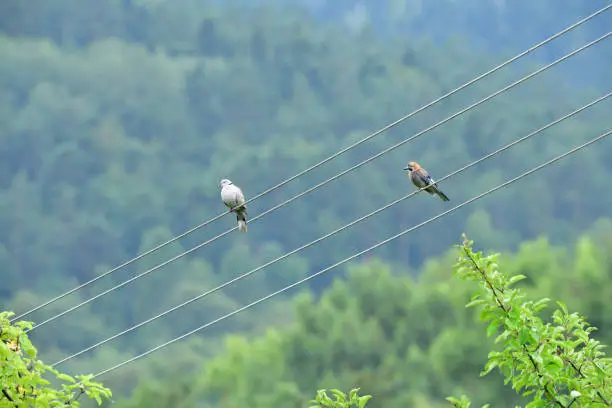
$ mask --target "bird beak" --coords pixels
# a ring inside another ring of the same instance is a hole
[[[409,170],[409,167],[407,167],[405,168],[403,169],[407,171]]]

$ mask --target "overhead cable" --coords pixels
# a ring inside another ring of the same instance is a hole
[[[188,300],[150,318],[130,327],[78,352],[68,356],[54,363],[50,366],[55,367],[118,338],[139,328],[220,290],[263,269],[336,234],[387,209],[392,206],[418,193],[423,189],[419,189],[378,209],[343,226],[327,234],[278,257],[268,262]],[[607,99],[612,96],[612,92],[608,92],[607,94],[563,116],[528,134],[458,169],[436,181],[440,183],[520,143],[525,141],[557,124],[578,114]]]
[[[556,65],[598,43],[606,39],[612,35],[611,31],[598,38],[588,43],[558,59],[546,65],[488,96],[472,104],[441,121],[414,135],[390,147],[336,175],[279,204],[251,219],[251,223],[264,216],[298,199],[338,178],[387,153],[461,115],[499,95]],[[57,319],[103,296],[129,284],[170,263],[183,257],[192,252],[203,247],[232,232],[237,227],[234,227],[226,231],[147,270],[88,299],[59,313],[54,315],[38,324],[28,331],[29,332]]]
[[[490,194],[507,186],[566,157],[599,141],[612,134],[612,129],[601,135],[554,158],[544,163],[474,197],[421,223],[409,228],[351,256],[321,270],[296,282],[220,317],[144,352],[138,355],[117,364],[96,374],[91,378],[96,378],[116,370],[126,365],[143,358],[155,352],[198,332],[214,325],[270,299],[306,282],[331,270],[401,237],[445,216],[450,214],[459,209]]]
[[[571,31],[597,16],[612,8],[611,3],[535,45],[453,90],[443,95],[431,102],[373,133],[289,178],[246,201],[249,203],[273,191],[302,176],[386,131],[467,87],[479,81],[561,36]],[[94,278],[67,291],[11,319],[11,323],[21,319],[66,297],[76,292],[119,270],[120,270],[174,242],[185,237],[219,219],[228,213],[224,212],[178,235],[99,275]]]

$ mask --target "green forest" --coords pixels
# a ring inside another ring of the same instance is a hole
[[[506,44],[504,31],[495,32],[498,48],[474,38],[489,26],[466,27],[485,13],[471,2],[458,15],[454,33],[440,40],[447,21],[430,11],[416,18],[410,1],[394,1],[395,29],[386,31],[369,6],[356,13],[351,2],[341,2],[323,18],[297,2],[186,0],[30,1],[0,1],[0,261],[0,311],[24,312],[225,211],[218,181],[230,178],[249,199],[457,87],[598,9],[596,3],[562,8],[553,0],[530,1],[531,25]],[[504,271],[528,276],[519,286],[531,297],[561,300],[599,329],[592,335],[605,344],[612,344],[612,238],[611,141],[605,140],[280,296],[100,378],[112,390],[115,407],[305,407],[319,388],[352,389],[373,396],[367,408],[448,407],[447,396],[467,394],[476,406],[507,407],[525,403],[495,372],[479,378],[492,344],[474,310],[465,308],[473,288],[451,276],[462,232],[486,252],[500,251]],[[416,160],[438,179],[610,92],[611,78],[603,64],[612,58],[612,42],[609,38],[467,113],[251,223],[247,234],[233,232],[170,264],[29,333],[44,363],[52,364],[330,232],[415,190],[402,168]],[[422,192],[336,235],[152,323],[58,366],[70,375],[99,372],[243,306],[440,213],[610,129],[611,100],[607,100],[441,183],[450,204]],[[251,218],[432,125],[603,34],[609,27],[612,9],[550,44],[554,52],[545,47],[248,205]],[[237,225],[232,213],[89,286],[24,318],[37,324]],[[514,23],[517,14],[498,12],[499,28]],[[428,29],[398,30],[398,26],[416,20]],[[558,25],[547,11],[559,8]]]

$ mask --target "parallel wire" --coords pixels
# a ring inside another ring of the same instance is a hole
[[[247,204],[271,192],[304,175],[367,141],[392,128],[415,115],[423,111],[463,89],[479,81],[528,54],[534,51],[559,37],[571,31],[609,9],[612,8],[612,4],[610,4],[580,20],[561,31],[486,72],[418,109],[406,115],[362,139],[304,170],[246,201]],[[185,237],[219,219],[228,213],[224,212],[198,225],[139,255],[84,283],[37,306],[11,319],[11,322],[21,319],[28,315],[48,306],[53,303],[66,297],[75,292],[84,288],[109,275],[143,258],[176,241]]]
[[[199,327],[172,339],[138,355],[117,364],[94,375],[93,379],[120,368],[132,362],[136,361],[185,338],[257,305],[327,272],[356,258],[388,243],[400,237],[424,226],[465,206],[484,197],[556,162],[612,134],[612,129],[601,135],[554,158],[526,172],[468,200],[421,223],[407,229],[349,257],[342,260],[315,273],[294,283],[222,316]]]
[[[55,367],[109,342],[169,314],[226,287],[259,271],[290,256],[330,237],[358,223],[367,219],[416,194],[423,189],[419,189],[378,209],[302,246],[295,249],[264,264],[232,279],[212,289],[190,299],[163,312],[126,329],[110,337],[69,356],[68,356],[50,366]],[[612,96],[612,91],[605,95],[561,117],[526,135],[466,165],[436,181],[439,183],[504,151],[534,136],[563,121],[572,117]]]
[[[490,95],[478,101],[420,132],[390,147],[336,175],[277,205],[253,218],[251,223],[264,216],[298,199],[340,177],[362,166],[420,136],[463,114],[497,96],[541,73],[575,55],[611,36],[612,32],[608,32],[597,39],[590,42],[512,83]],[[142,277],[211,243],[235,230],[238,227],[234,227],[226,231],[147,270],[86,300],[51,317],[36,325],[26,333],[36,329],[65,315],[81,307]]]

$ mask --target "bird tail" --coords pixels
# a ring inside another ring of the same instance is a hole
[[[239,210],[241,211],[236,211],[238,226],[238,230],[241,232],[246,233],[247,231],[246,215],[246,211],[244,210]]]
[[[444,201],[450,201],[450,199],[438,188],[436,188],[436,194]]]
[[[248,232],[247,231],[247,225],[245,221],[243,220],[239,220],[238,223],[238,230],[244,233]]]

